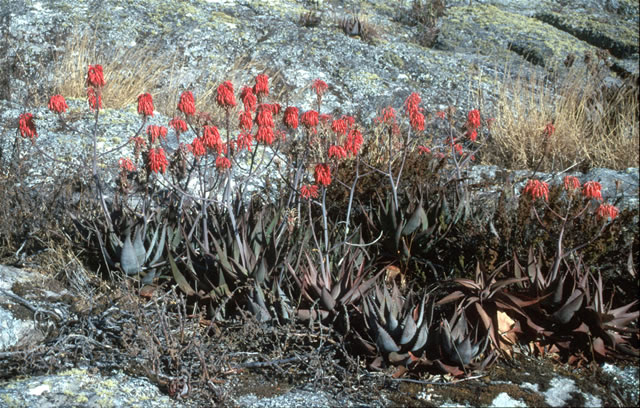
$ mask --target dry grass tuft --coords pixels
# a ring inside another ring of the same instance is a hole
[[[103,104],[106,108],[121,109],[128,105],[136,102],[139,95],[144,92],[151,92],[154,97],[154,103],[159,111],[164,108],[170,106],[165,102],[175,99],[173,94],[177,92],[176,87],[162,83],[162,79],[173,76],[167,74],[168,69],[167,62],[171,60],[165,57],[159,58],[153,47],[147,46],[122,47],[117,49],[98,49],[94,38],[86,33],[81,35],[70,38],[65,47],[65,51],[54,68],[54,93],[61,94],[68,98],[86,98],[86,87],[85,83],[88,66],[98,64],[103,66],[106,84],[103,91]]]
[[[605,82],[603,68],[584,66],[559,69],[559,78],[552,82],[542,78],[517,76],[512,81],[502,80],[497,107],[496,117],[492,129],[492,137],[484,151],[484,161],[511,169],[535,169],[540,162],[539,170],[552,172],[573,168],[584,171],[594,167],[604,167],[618,170],[638,166],[639,135],[638,126],[638,86],[634,79],[629,79],[615,85]],[[543,133],[548,122],[554,122],[555,132],[547,142]]]

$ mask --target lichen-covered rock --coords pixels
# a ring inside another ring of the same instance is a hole
[[[39,376],[5,382],[0,382],[0,405],[8,407],[37,407],[41,408],[68,407],[137,407],[141,408],[166,407],[179,407],[186,406],[161,393],[156,386],[145,379],[131,377],[120,372],[115,372],[110,375],[104,375],[81,369],[73,369],[55,374]]]

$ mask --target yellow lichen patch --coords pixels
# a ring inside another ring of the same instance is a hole
[[[473,46],[479,48],[479,52],[484,54],[507,53],[505,45],[511,41],[520,41],[532,46],[546,47],[553,53],[553,57],[558,60],[563,59],[571,52],[580,55],[587,51],[595,50],[593,47],[579,40],[570,34],[534,18],[524,16],[503,10],[491,5],[474,4],[473,6],[452,7],[448,9],[443,29],[448,39],[453,42],[455,46]],[[473,44],[464,43],[475,30],[479,35],[471,36]]]

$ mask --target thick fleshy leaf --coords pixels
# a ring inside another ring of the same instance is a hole
[[[144,264],[146,257],[146,252],[142,238],[142,232],[144,228],[142,226],[136,230],[133,245],[136,254],[138,265],[142,266]]]
[[[580,291],[574,291],[570,297],[567,301],[561,308],[551,315],[552,320],[556,321],[558,323],[562,324],[566,324],[572,319],[575,314],[575,312],[579,310],[582,305],[582,302],[584,297],[584,293]]]
[[[335,301],[331,295],[324,286],[321,289],[320,302],[323,307],[329,311],[333,311],[333,310],[335,306]]]
[[[377,338],[376,343],[381,351],[386,353],[397,352],[401,350],[395,342],[389,334],[383,327],[376,323],[377,331]]]
[[[182,291],[189,296],[193,295],[196,293],[186,280],[184,276],[178,268],[172,255],[169,252],[168,258],[174,279]]]
[[[122,269],[127,275],[134,275],[139,273],[141,269],[139,264],[137,255],[128,232],[121,252],[121,257],[120,262]]]
[[[416,339],[414,344],[411,349],[412,352],[416,352],[422,349],[426,344],[428,339],[429,329],[429,323],[425,320],[423,324],[417,328],[417,332]]]
[[[405,345],[409,343],[413,338],[416,332],[417,327],[413,318],[411,314],[407,314],[403,322],[403,330],[400,342],[401,345]]]
[[[409,235],[416,231],[422,224],[423,219],[425,214],[424,210],[421,204],[419,204],[405,225],[401,233],[405,236]]]

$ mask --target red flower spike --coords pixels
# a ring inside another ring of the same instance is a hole
[[[54,95],[50,97],[48,104],[48,109],[52,111],[53,112],[60,114],[64,112],[68,109],[68,106],[63,96],[61,95]]]
[[[347,124],[344,119],[333,120],[331,127],[332,131],[338,136],[342,136],[346,134],[347,130]]]
[[[219,132],[216,126],[204,126],[203,131],[202,140],[206,148],[218,150],[218,146],[222,143]]]
[[[169,126],[172,128],[179,134],[186,132],[188,128],[187,123],[183,120],[177,117],[175,117],[169,122]]]
[[[236,106],[236,102],[234,93],[233,84],[229,81],[224,81],[217,89],[217,94],[216,101],[220,107],[229,108]]]
[[[258,131],[256,135],[256,141],[269,145],[273,143],[275,138],[274,134],[273,129],[272,127],[264,126],[259,126]]]
[[[410,124],[412,128],[416,131],[423,131],[425,126],[425,119],[423,114],[416,110],[410,113]]]
[[[595,199],[599,201],[603,200],[601,192],[601,188],[602,188],[600,183],[595,181],[588,181],[583,185],[582,190],[582,194],[589,199]]]
[[[154,144],[157,140],[159,138],[166,140],[167,130],[167,128],[163,126],[151,125],[150,124],[147,128],[147,133],[150,138],[151,142],[151,144]]]
[[[300,118],[300,120],[303,125],[308,128],[315,128],[318,124],[319,123],[318,112],[317,112],[313,110],[309,110],[302,114]]]
[[[315,182],[320,185],[327,186],[331,183],[331,174],[329,166],[326,164],[321,163],[316,165],[314,173]]]
[[[431,154],[431,150],[425,146],[419,145],[421,146],[418,146],[419,155],[426,154]]]
[[[265,95],[269,95],[268,80],[268,76],[264,74],[261,74],[257,75],[255,80],[256,82],[253,88],[253,92],[256,96]]]
[[[239,128],[245,131],[250,131],[252,127],[252,116],[250,111],[246,110],[246,111],[241,112],[239,116]]]
[[[229,169],[231,167],[231,163],[229,159],[226,157],[222,156],[218,156],[216,160],[216,168],[219,170]]]
[[[298,108],[294,107],[288,107],[285,109],[283,121],[286,126],[291,129],[297,129],[298,125],[298,120],[299,112]]]
[[[185,91],[180,95],[180,100],[177,107],[178,110],[187,116],[191,116],[195,114],[196,110],[195,109],[195,102],[193,94],[191,91]]]
[[[467,135],[469,139],[473,142],[476,142],[477,138],[477,132],[478,131],[469,129],[467,132]]]
[[[30,138],[33,142],[38,136],[34,121],[33,120],[33,115],[30,113],[24,113],[19,116],[19,129],[20,133],[23,138]]]
[[[206,149],[204,143],[200,137],[195,137],[191,144],[191,150],[194,156],[198,157],[206,155]]]
[[[614,220],[617,216],[619,212],[618,208],[612,205],[608,204],[600,204],[596,211],[597,216],[604,219],[611,218],[609,219]]]
[[[138,107],[137,109],[139,114],[146,116],[153,116],[154,107],[152,97],[150,93],[144,93],[138,96]]]
[[[548,137],[552,136],[555,132],[555,126],[551,122],[547,124],[546,125],[543,131],[543,135],[546,137]]]
[[[257,103],[257,99],[251,87],[244,86],[242,90],[240,95],[244,105],[245,110],[252,112],[254,111]]]
[[[139,151],[145,148],[146,148],[147,144],[145,139],[143,137],[139,136],[135,137],[132,137],[130,140],[134,142],[134,149],[137,151]]]
[[[303,185],[300,190],[300,193],[303,199],[318,198],[318,186],[316,185]]]
[[[236,142],[237,148],[239,151],[246,148],[250,153],[252,150],[253,139],[251,133],[249,132],[245,132],[247,133],[241,133],[239,134]]]
[[[266,104],[261,104],[258,108],[258,113],[256,118],[256,122],[259,127],[269,127],[273,128],[274,126],[272,111],[270,105]]]
[[[277,103],[274,103],[270,105],[271,110],[273,115],[277,115],[280,113],[281,109],[281,105]]]
[[[563,181],[564,183],[564,189],[568,191],[574,191],[579,189],[580,187],[580,183],[577,177],[571,176],[565,176]]]
[[[444,120],[446,116],[446,113],[443,111],[438,111],[437,113],[436,111],[436,116],[439,118]]]
[[[147,155],[147,164],[150,171],[156,173],[160,172],[164,174],[169,163],[168,162],[164,150],[161,148],[155,148],[157,149],[151,148]]]
[[[544,198],[545,201],[548,201],[548,197],[549,189],[548,184],[539,180],[530,179],[527,183],[523,191],[523,194],[529,194],[533,200],[540,198]]]
[[[128,172],[132,172],[136,170],[136,168],[132,161],[129,159],[124,158],[120,158],[119,161],[119,168]]]
[[[86,83],[88,87],[100,88],[104,86],[105,82],[103,73],[103,69],[101,65],[89,65]]]
[[[317,96],[321,97],[328,89],[328,85],[323,81],[319,79],[315,79],[312,84],[312,88],[316,91]]]
[[[479,111],[476,109],[469,111],[468,116],[468,127],[472,129],[476,129],[481,126],[481,119]]]
[[[101,94],[100,92],[96,93],[95,89],[92,87],[88,87],[87,90],[88,103],[91,110],[97,110],[102,108],[102,101]]]
[[[331,145],[328,151],[328,157],[331,158],[336,158],[339,160],[343,159],[347,157],[347,152],[343,146],[337,145]]]
[[[350,153],[354,156],[358,154],[361,146],[363,143],[363,137],[361,133],[358,129],[351,129],[347,137],[345,145],[345,150]]]
[[[410,115],[414,112],[420,111],[418,106],[421,101],[421,97],[416,93],[412,93],[405,101],[405,105],[407,110],[407,113]]]

